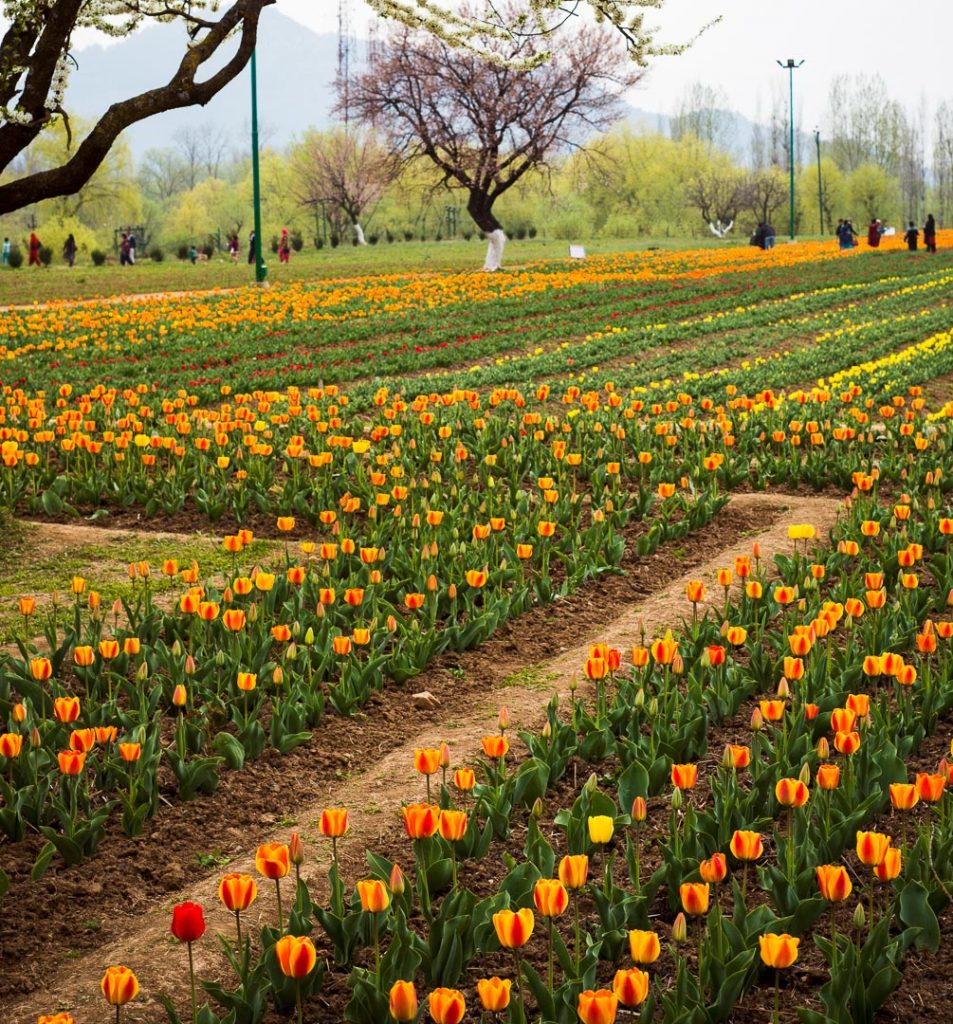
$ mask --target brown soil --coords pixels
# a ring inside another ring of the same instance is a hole
[[[589,641],[604,639],[623,649],[637,642],[642,628],[651,634],[678,622],[686,612],[684,589],[688,577],[709,578],[755,535],[766,558],[790,548],[785,526],[794,521],[811,521],[823,536],[836,517],[836,499],[753,494],[734,497],[711,526],[644,559],[627,556],[623,574],[605,577],[580,589],[571,597],[520,617],[475,651],[445,656],[409,684],[413,690],[427,689],[442,702],[437,710],[414,710],[405,691],[395,686],[374,698],[359,718],[328,717],[310,744],[283,758],[268,753],[239,773],[226,774],[214,797],[164,808],[140,838],[128,839],[114,826],[96,858],[70,870],[55,865],[39,883],[30,883],[27,873],[38,842],[2,847],[2,861],[14,884],[7,900],[14,911],[0,920],[0,995],[8,1021],[25,1024],[53,1008],[71,1008],[82,1019],[99,1019],[103,1013],[97,982],[105,965],[125,962],[139,974],[144,993],[124,1017],[132,1023],[165,1020],[155,995],[163,990],[184,1001],[180,951],[167,946],[170,905],[191,897],[207,907],[210,934],[196,949],[198,968],[204,978],[218,977],[224,967],[212,931],[231,932],[214,892],[221,867],[203,867],[196,858],[217,852],[230,860],[228,870],[252,870],[255,846],[271,837],[286,840],[292,826],[301,832],[309,856],[304,871],[316,899],[325,899],[328,852],[315,826],[323,806],[348,805],[353,823],[342,852],[345,878],[352,881],[362,875],[364,848],[405,848],[396,808],[423,786],[411,769],[413,748],[448,741],[455,765],[475,757],[483,734],[492,731],[499,703],[507,704],[517,729],[538,726],[543,708],[554,690],[564,696],[577,684]],[[342,1020],[343,986],[329,978],[321,1020]],[[247,922],[250,926],[275,920],[274,893],[263,889]]]

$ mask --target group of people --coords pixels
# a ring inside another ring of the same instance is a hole
[[[931,212],[927,218],[922,230],[924,245],[928,253],[936,253],[936,225],[934,216]],[[920,232],[914,221],[910,221],[904,237],[909,251],[918,251]]]
[[[278,245],[278,254],[280,263],[289,263],[292,249],[289,229],[284,227]],[[249,235],[249,245],[247,262],[250,266],[256,262],[256,236],[253,229]],[[229,252],[233,262],[237,262],[239,250],[238,234],[233,234],[229,240]]]
[[[776,232],[774,227],[767,220],[759,223],[751,239],[751,244],[755,245],[764,250],[768,250],[774,248],[776,239]]]
[[[120,243],[120,266],[135,266],[137,238],[131,228],[126,232],[122,232]]]
[[[936,253],[936,221],[932,213],[927,216],[922,231],[924,245],[928,253]],[[849,248],[856,244],[856,235],[849,221],[840,221],[836,233],[841,243],[841,248]],[[878,218],[873,218],[868,226],[867,239],[868,245],[872,248],[878,248],[885,229]],[[918,251],[921,230],[917,228],[915,222],[911,220],[904,235],[904,240],[909,251]],[[846,245],[844,241],[845,236],[852,236],[853,241]]]
[[[857,246],[858,242],[858,235],[850,219],[840,219],[835,230],[835,236],[838,240],[840,249],[845,250],[851,249]]]

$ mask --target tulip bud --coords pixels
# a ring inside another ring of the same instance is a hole
[[[598,779],[596,773],[593,771],[587,779],[583,788],[586,792],[590,794],[598,788]]]
[[[777,698],[786,699],[790,697],[790,688],[786,677],[782,676],[777,689]]]
[[[647,803],[645,797],[638,796],[634,798],[631,810],[631,817],[634,823],[641,823],[645,821],[647,817]]]
[[[284,675],[282,667],[279,665],[274,668],[272,675],[272,681],[275,686],[281,686],[284,682]]]
[[[185,706],[187,702],[187,694],[185,686],[182,684],[177,684],[173,690],[172,701],[173,705],[180,708]]]
[[[852,918],[852,923],[855,930],[860,931],[864,929],[866,922],[866,916],[862,900],[857,902]]]
[[[500,710],[498,718],[498,726],[503,733],[510,726],[511,722],[508,710],[504,705]]]
[[[750,728],[754,731],[760,731],[763,727],[764,722],[762,713],[758,707],[755,707],[752,712],[750,723]]]
[[[226,658],[225,651],[221,649],[216,651],[215,660],[216,667],[221,668],[225,666],[226,662]]]
[[[248,622],[252,624],[257,621],[259,613],[257,604],[252,604],[248,609],[246,613],[246,618]]]
[[[552,733],[552,727],[548,719],[544,724],[541,731],[541,735],[543,739],[548,741],[551,737]]]
[[[811,770],[809,765],[806,761],[803,765],[798,777],[800,781],[809,786],[811,779]]]
[[[653,697],[649,703],[647,710],[649,716],[653,718],[658,714],[659,707],[657,698]]]
[[[825,761],[830,758],[830,751],[829,742],[826,737],[821,737],[818,742],[817,747],[817,755],[820,760]]]
[[[446,742],[442,742],[439,747],[439,752],[438,763],[440,768],[447,768],[450,764],[450,753],[449,748]]]
[[[291,642],[286,651],[286,656],[287,660],[293,662],[297,659],[298,653],[296,642]]]
[[[673,658],[670,667],[672,674],[679,675],[683,673],[684,669],[684,663],[680,654],[676,653]]]
[[[140,664],[136,672],[136,681],[141,684],[146,682],[149,677],[149,667],[147,662],[144,659]]]
[[[307,647],[313,645],[315,638],[314,630],[313,627],[309,627],[306,631],[304,637],[304,642]]]
[[[184,667],[184,674],[187,676],[191,676],[195,674],[197,666],[194,658],[191,654],[186,657]]]
[[[671,803],[673,810],[679,810],[682,805],[682,793],[681,788],[675,787],[672,794]]]
[[[293,831],[289,841],[289,859],[291,863],[297,866],[301,865],[304,861],[304,856],[303,845],[297,831]]]
[[[30,743],[32,747],[37,748],[41,746],[42,740],[38,728],[34,725],[30,734]]]
[[[172,655],[176,658],[182,657],[183,649],[181,643],[178,639],[173,643],[171,650]]]
[[[398,896],[402,895],[406,889],[404,876],[399,866],[395,863],[392,868],[389,881],[389,887],[393,895]]]
[[[644,707],[646,700],[646,696],[644,688],[640,688],[637,693],[635,699],[635,707],[641,709]]]
[[[682,943],[687,941],[687,922],[684,912],[679,912],[672,926],[672,940],[676,943]]]

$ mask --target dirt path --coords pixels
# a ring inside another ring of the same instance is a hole
[[[507,680],[507,684],[487,693],[487,699],[453,720],[421,728],[408,713],[404,743],[383,756],[371,749],[357,752],[368,763],[364,770],[343,778],[298,807],[275,806],[275,815],[285,815],[282,828],[243,835],[226,870],[254,873],[254,851],[261,841],[286,841],[292,828],[297,828],[305,844],[307,858],[303,871],[314,897],[326,899],[329,850],[316,825],[323,807],[348,806],[352,828],[342,845],[343,874],[350,885],[363,875],[363,849],[378,847],[384,838],[403,834],[397,809],[404,800],[424,798],[422,779],[413,772],[413,748],[449,742],[453,765],[469,763],[480,752],[481,736],[494,731],[498,705],[508,706],[514,730],[537,727],[552,693],[568,698],[572,686],[582,684],[581,669],[589,643],[566,647],[560,654]],[[197,971],[207,978],[215,976],[222,964],[213,932],[231,933],[233,922],[217,901],[217,875],[187,887],[144,912],[122,935],[96,951],[60,965],[43,964],[50,977],[44,993],[36,993],[9,1006],[3,1018],[13,1024],[33,1024],[39,1014],[69,1007],[82,1023],[105,1019],[97,985],[105,965],[119,963],[132,967],[139,976],[143,994],[124,1016],[125,1021],[143,1024],[166,1020],[154,995],[162,990],[183,996],[184,953],[168,944],[169,911],[173,904],[189,898],[205,906],[210,932],[195,948]],[[786,528],[793,523],[812,523],[823,539],[836,520],[839,502],[833,498],[746,494],[733,497],[728,505],[736,514],[777,514],[772,526],[728,547],[608,623],[589,640],[608,642],[624,651],[639,641],[642,629],[650,637],[680,622],[687,612],[685,585],[689,578],[705,579],[715,603],[722,599],[715,581],[716,571],[758,542],[767,565],[776,553],[791,551]],[[275,921],[276,909],[273,887],[264,884],[246,922],[250,926]],[[412,856],[408,847],[405,867],[412,867]],[[222,837],[209,836],[210,844]]]

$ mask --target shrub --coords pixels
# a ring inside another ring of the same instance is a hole
[[[414,231],[405,229],[403,235],[405,241],[410,241],[414,240]]]
[[[464,241],[470,241],[473,237],[473,233],[472,229],[463,229],[461,233],[462,237]]]
[[[94,265],[98,267],[106,264],[107,256],[105,252],[99,249],[94,249],[91,253],[91,258]]]
[[[320,251],[324,246],[324,239],[321,237],[315,237],[314,242],[315,248]]]
[[[385,229],[385,238],[388,243],[394,243],[395,237],[390,229]]]
[[[164,261],[164,252],[160,247],[156,246],[149,251],[149,258],[154,262],[159,263]]]
[[[49,267],[53,258],[53,251],[51,247],[41,245],[39,252],[39,256],[42,266]]]
[[[514,237],[518,240],[524,240],[526,237],[526,227],[521,225],[516,229],[514,233]]]
[[[9,265],[13,270],[22,267],[24,260],[23,252],[16,244],[12,244],[11,247],[8,260]]]
[[[200,252],[204,253],[204,255],[210,259],[214,256],[215,250],[214,245],[209,242],[204,245],[200,248]]]
[[[330,234],[330,244],[332,248],[336,248],[340,243],[340,237],[335,233]]]
[[[537,228],[534,226],[530,226],[528,229],[528,237],[531,239],[535,239],[537,235]]]
[[[292,250],[297,253],[302,251],[304,244],[303,238],[300,232],[296,231],[291,234],[290,241]]]
[[[278,236],[274,235],[271,240],[270,246],[273,254],[277,254],[279,249],[279,241]]]
[[[377,245],[379,241],[380,236],[376,233],[372,233],[367,237],[367,241],[372,245]]]
[[[186,244],[180,244],[177,248],[176,252],[178,260],[187,261],[190,257],[190,247]]]

